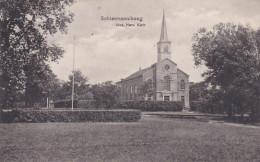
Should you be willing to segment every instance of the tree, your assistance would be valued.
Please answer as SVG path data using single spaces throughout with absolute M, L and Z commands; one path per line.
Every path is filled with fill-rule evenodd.
M 29 80 L 25 82 L 26 88 L 24 91 L 24 95 L 25 105 L 27 107 L 33 107 L 35 103 L 40 103 L 44 100 L 42 99 L 47 97 L 51 99 L 54 98 L 57 92 L 60 89 L 61 85 L 60 81 L 55 74 L 53 74 L 52 70 L 48 67 L 50 66 L 45 66 L 46 69 L 44 69 L 41 71 L 34 71 L 30 72 L 33 74 L 27 76 L 26 80 Z M 44 71 L 44 73 L 41 72 Z
M 259 57 L 260 41 L 260 30 L 256 31 L 249 26 L 236 25 L 229 23 L 225 24 L 222 23 L 215 25 L 211 31 L 207 31 L 205 28 L 201 28 L 193 37 L 194 42 L 192 48 L 196 67 L 204 64 L 209 69 L 202 74 L 205 78 L 205 81 L 218 88 L 222 91 L 223 100 L 228 112 L 230 118 L 235 112 L 239 112 L 243 117 L 243 113 L 249 111 L 253 117 L 259 107 L 256 106 L 259 105 L 260 83 L 259 75 L 260 75 Z
M 84 97 L 89 91 L 89 84 L 87 84 L 88 80 L 87 76 L 84 76 L 80 70 L 75 70 L 75 71 L 71 73 L 74 73 L 74 99 L 76 100 L 85 99 L 85 97 Z M 62 83 L 62 88 L 60 90 L 58 96 L 57 94 L 57 99 L 62 100 L 66 99 L 71 97 L 72 91 L 73 78 L 73 74 L 72 74 L 68 76 L 69 80 L 69 81 Z
M 36 85 L 38 85 L 35 90 L 38 92 L 38 96 L 40 97 L 36 98 L 37 95 L 33 96 L 29 98 L 26 98 L 28 100 L 32 99 L 31 100 L 32 103 L 43 102 L 44 104 L 42 105 L 45 105 L 47 96 L 49 100 L 49 101 L 54 100 L 59 94 L 61 90 L 62 85 L 62 81 L 59 79 L 58 79 L 56 75 L 51 72 L 53 71 L 49 71 L 49 72 L 47 75 L 47 77 L 43 78 L 43 80 Z M 33 93 L 30 93 L 30 95 L 33 95 Z M 31 102 L 26 101 L 29 103 Z M 25 96 L 27 97 L 29 95 Z M 34 98 L 36 99 L 33 99 Z
M 46 70 L 49 70 L 48 63 L 51 61 L 56 61 L 62 56 L 64 51 L 55 44 L 49 44 L 47 41 L 47 36 L 52 35 L 59 31 L 63 33 L 67 33 L 67 24 L 72 22 L 73 14 L 65 9 L 68 6 L 72 5 L 74 0 L 59 0 L 53 1 L 37 0 L 33 1 L 29 0 L 0 0 L 0 54 L 0 71 L 1 69 L 3 84 L 2 82 L 4 99 L 1 107 L 10 108 L 15 100 L 16 94 L 23 89 L 27 90 L 26 95 L 29 95 L 31 91 L 39 88 L 38 84 L 42 77 L 46 77 Z
M 4 97 L 3 92 L 3 80 L 1 75 L 2 75 L 0 70 L 0 107 L 1 109 L 1 104 L 3 101 L 3 95 Z
M 153 81 L 150 79 L 146 81 L 141 85 L 140 90 L 140 95 L 144 97 L 149 96 L 151 96 L 155 94 L 155 90 Z
M 83 95 L 84 96 L 88 91 L 89 87 L 88 83 L 87 85 L 88 80 L 87 76 L 84 76 L 80 70 L 76 70 L 72 73 L 74 73 L 74 87 L 75 99 L 81 99 Z M 73 75 L 70 75 L 69 78 L 70 91 L 73 88 L 71 87 L 73 83 Z
M 102 108 L 100 107 L 107 108 L 113 108 L 115 105 L 119 100 L 119 87 L 118 87 L 111 82 L 113 81 L 108 81 L 101 84 L 96 84 L 91 87 L 91 91 L 93 95 L 93 98 L 95 102 L 95 106 L 98 108 Z
M 205 97 L 208 92 L 208 84 L 204 81 L 197 83 L 191 83 L 190 86 L 189 91 L 190 89 L 189 93 L 190 101 L 203 101 Z
M 223 104 L 223 99 L 222 90 L 204 81 L 202 81 L 202 82 L 190 84 L 190 95 L 191 109 L 194 111 L 199 111 L 209 113 L 224 113 Z

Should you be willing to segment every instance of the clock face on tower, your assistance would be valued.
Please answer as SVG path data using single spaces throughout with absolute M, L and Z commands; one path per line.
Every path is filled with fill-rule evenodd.
M 164 67 L 165 70 L 169 70 L 170 68 L 170 67 L 167 63 Z

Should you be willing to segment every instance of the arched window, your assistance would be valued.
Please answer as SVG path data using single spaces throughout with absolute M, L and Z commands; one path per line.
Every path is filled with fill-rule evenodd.
M 148 87 L 149 89 L 153 89 L 153 83 L 152 79 L 148 79 L 147 81 Z
M 164 79 L 164 90 L 170 91 L 170 77 L 169 76 L 165 76 Z
M 164 48 L 164 52 L 168 52 L 168 47 L 167 44 Z
M 130 100 L 134 99 L 133 98 L 133 88 L 134 87 L 130 86 Z
M 137 85 L 135 85 L 134 90 L 134 100 L 137 100 Z
M 185 96 L 181 96 L 181 100 L 184 105 L 185 102 Z
M 185 89 L 185 81 L 183 80 L 181 80 L 181 89 Z

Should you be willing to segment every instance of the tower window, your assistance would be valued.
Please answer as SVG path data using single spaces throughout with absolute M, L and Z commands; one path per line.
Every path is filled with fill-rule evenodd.
M 164 52 L 168 52 L 168 47 L 167 44 L 164 48 Z
M 164 79 L 164 90 L 170 91 L 170 77 L 169 76 L 165 76 Z

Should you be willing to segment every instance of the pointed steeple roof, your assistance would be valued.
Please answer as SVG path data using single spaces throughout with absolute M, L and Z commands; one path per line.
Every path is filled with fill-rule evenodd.
M 170 41 L 168 39 L 167 32 L 166 23 L 164 11 L 163 9 L 163 17 L 162 26 L 161 30 L 160 41 Z

